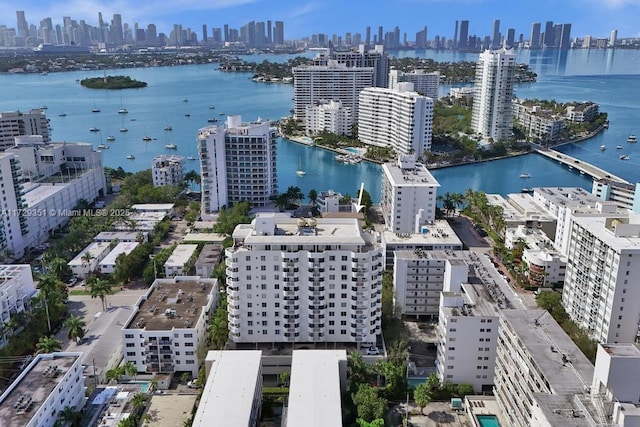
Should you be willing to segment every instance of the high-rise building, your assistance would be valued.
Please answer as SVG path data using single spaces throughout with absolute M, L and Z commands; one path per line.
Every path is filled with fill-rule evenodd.
M 553 21 L 547 21 L 545 25 L 545 28 L 543 42 L 543 46 L 546 48 L 554 48 L 555 46 L 555 32 L 554 25 Z
M 110 41 L 116 43 L 120 43 L 124 40 L 123 29 L 122 18 L 120 14 L 114 14 L 112 19 L 110 31 Z
M 340 64 L 345 64 L 349 67 L 369 67 L 373 68 L 373 86 L 378 87 L 388 87 L 389 62 L 389 58 L 382 45 L 376 45 L 373 49 L 369 49 L 364 45 L 359 45 L 357 50 L 343 51 L 334 50 L 332 46 L 317 55 L 313 60 L 313 65 L 328 65 L 330 60 L 333 60 Z
M 462 20 L 460 23 L 460 34 L 458 42 L 458 49 L 463 50 L 469 49 L 470 47 L 468 43 L 469 39 L 468 28 L 469 30 L 469 21 L 467 20 Z
M 566 24 L 562 24 L 561 31 L 559 46 L 560 49 L 565 50 L 569 49 L 571 46 L 571 24 L 569 23 L 564 23 Z
M 305 128 L 307 135 L 314 135 L 323 131 L 327 131 L 339 135 L 351 135 L 353 126 L 352 112 L 350 108 L 342 106 L 341 101 L 331 101 L 327 102 L 322 102 L 317 105 L 310 105 L 306 107 L 305 122 Z
M 282 21 L 275 21 L 274 36 L 274 44 L 279 45 L 284 45 L 285 41 L 284 30 L 284 22 Z
M 532 49 L 536 49 L 540 48 L 541 30 L 541 23 L 537 22 L 535 22 L 534 24 L 533 22 L 531 29 L 531 33 L 529 43 L 529 48 Z
M 476 68 L 472 116 L 472 126 L 475 132 L 481 135 L 484 140 L 502 141 L 511 138 L 513 126 L 512 121 L 512 100 L 515 77 L 516 56 L 512 51 L 503 48 L 495 51 L 488 50 L 480 54 Z
M 500 48 L 501 44 L 500 22 L 500 21 L 501 20 L 495 19 L 493 25 L 493 30 L 491 42 L 491 48 L 496 49 Z
M 267 33 L 266 38 L 266 42 L 268 45 L 272 45 L 273 43 L 273 31 L 272 22 L 271 20 L 267 20 L 266 25 L 266 29 Z
M 416 33 L 415 47 L 418 49 L 423 49 L 427 47 L 427 27 L 425 26 L 422 30 Z
M 184 159 L 182 156 L 174 155 L 160 155 L 153 158 L 151 171 L 152 173 L 153 185 L 156 187 L 170 185 L 177 185 L 183 182 L 184 176 L 183 165 L 184 167 Z
M 202 41 L 205 45 L 207 43 L 208 37 L 208 31 L 207 26 L 208 25 L 204 24 L 202 26 Z
M 285 342 L 374 343 L 381 332 L 381 289 L 383 250 L 376 233 L 364 233 L 357 218 L 293 218 L 286 214 L 259 213 L 251 223 L 239 225 L 234 232 L 234 245 L 226 249 L 227 283 L 230 340 L 236 343 Z
M 26 39 L 28 37 L 29 33 L 29 27 L 25 17 L 25 12 L 23 11 L 16 11 L 17 21 L 17 25 L 18 35 Z
M 21 136 L 36 135 L 42 136 L 42 142 L 46 143 L 50 142 L 49 128 L 49 124 L 43 109 L 33 109 L 25 113 L 19 111 L 13 112 L 8 112 L 0 113 L 0 152 L 15 145 L 15 137 Z
M 365 39 L 364 44 L 368 47 L 371 43 L 371 27 L 369 26 L 366 27 Z
M 560 46 L 562 34 L 562 28 L 563 28 L 562 24 L 555 24 L 553 30 L 554 28 L 554 48 L 559 48 Z
M 358 117 L 358 136 L 360 141 L 368 145 L 383 147 L 391 147 L 395 152 L 404 154 L 415 153 L 419 155 L 429 151 L 431 147 L 433 120 L 433 99 L 419 94 L 413 90 L 413 83 L 403 82 L 397 84 L 397 89 L 383 88 L 365 88 L 360 94 Z
M 409 82 L 413 83 L 415 91 L 434 100 L 439 99 L 439 92 L 440 72 L 434 72 L 426 73 L 424 70 L 418 69 L 410 72 L 404 72 L 397 70 L 391 70 L 389 73 L 389 88 L 394 89 L 398 89 L 398 84 L 402 82 Z
M 227 117 L 227 126 L 212 126 L 201 129 L 197 136 L 201 167 L 202 185 L 202 214 L 207 215 L 220 211 L 221 207 L 248 200 L 253 207 L 262 207 L 268 204 L 271 196 L 277 193 L 276 168 L 276 145 L 275 130 L 271 129 L 268 122 L 242 123 L 240 116 L 231 115 Z M 246 157 L 247 152 L 251 153 L 250 158 Z
M 456 50 L 458 47 L 458 36 L 459 26 L 459 22 L 457 19 L 455 22 L 454 35 L 452 41 L 452 49 Z
M 616 30 L 612 30 L 610 35 L 609 42 L 609 47 L 615 47 L 617 43 L 617 37 L 618 31 Z
M 507 48 L 511 48 L 515 46 L 515 29 L 513 28 L 508 28 L 507 32 L 507 36 L 505 40 L 505 47 Z

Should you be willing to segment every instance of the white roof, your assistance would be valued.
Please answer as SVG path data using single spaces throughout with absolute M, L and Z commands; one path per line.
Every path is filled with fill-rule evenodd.
M 176 247 L 172 253 L 165 263 L 165 267 L 180 267 L 184 266 L 191 257 L 197 248 L 197 244 L 181 244 L 176 246 Z
M 131 206 L 131 210 L 142 211 L 164 211 L 169 212 L 174 206 L 174 204 L 168 203 L 158 203 L 154 204 L 135 204 Z
M 124 254 L 128 255 L 132 250 L 136 248 L 139 244 L 138 242 L 119 242 L 115 247 L 100 263 L 100 265 L 115 265 L 116 260 L 119 255 L 124 253 Z
M 68 264 L 69 266 L 78 265 L 82 265 L 86 263 L 82 258 L 87 251 L 92 257 L 92 261 L 102 255 L 104 251 L 108 250 L 110 243 L 108 242 L 92 242 L 77 254 Z
M 289 397 L 289 405 L 287 415 L 287 425 L 292 427 L 301 426 L 311 427 L 338 426 L 342 425 L 340 370 L 340 361 L 347 362 L 346 350 L 295 350 L 293 354 L 291 372 L 291 379 Z
M 208 351 L 206 358 L 207 365 L 213 362 L 195 415 L 192 423 L 192 427 L 227 426 L 249 426 L 256 388 L 261 386 L 261 358 L 262 352 L 258 350 L 240 350 L 236 351 Z M 258 398 L 261 399 L 261 390 L 258 390 Z

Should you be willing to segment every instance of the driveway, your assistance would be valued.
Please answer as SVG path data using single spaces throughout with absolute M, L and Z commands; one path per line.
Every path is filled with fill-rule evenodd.
M 490 246 L 486 239 L 482 237 L 478 234 L 469 218 L 462 216 L 457 216 L 450 219 L 449 223 L 457 235 L 462 241 L 466 248 L 472 248 L 477 251 L 481 251 L 483 249 L 489 250 Z

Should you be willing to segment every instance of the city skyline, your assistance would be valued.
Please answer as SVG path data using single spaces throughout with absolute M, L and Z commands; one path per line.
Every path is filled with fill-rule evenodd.
M 417 32 L 427 26 L 427 37 L 432 40 L 436 35 L 453 38 L 455 21 L 469 20 L 469 33 L 483 37 L 492 35 L 494 20 L 500 20 L 500 31 L 505 37 L 509 28 L 514 28 L 516 39 L 522 33 L 525 39 L 529 39 L 532 23 L 551 21 L 558 23 L 570 22 L 573 26 L 572 35 L 581 38 L 587 35 L 594 37 L 608 37 L 612 29 L 617 29 L 620 38 L 640 36 L 634 17 L 640 10 L 640 4 L 632 0 L 613 0 L 557 3 L 550 0 L 536 2 L 500 3 L 494 0 L 456 0 L 445 2 L 434 0 L 400 0 L 392 4 L 377 1 L 369 3 L 367 10 L 332 0 L 321 2 L 312 1 L 294 6 L 277 5 L 261 0 L 218 0 L 210 2 L 169 2 L 157 0 L 143 5 L 125 0 L 117 2 L 113 1 L 71 2 L 59 4 L 44 0 L 26 0 L 17 6 L 5 3 L 0 5 L 0 16 L 6 17 L 0 25 L 17 28 L 16 10 L 24 11 L 28 24 L 37 25 L 44 18 L 51 17 L 54 22 L 61 22 L 64 15 L 76 20 L 84 20 L 90 25 L 97 25 L 100 11 L 107 21 L 114 14 L 121 14 L 123 23 L 144 25 L 154 23 L 160 32 L 168 33 L 175 23 L 199 33 L 204 23 L 210 28 L 224 26 L 239 27 L 251 20 L 283 20 L 286 24 L 286 39 L 297 39 L 318 33 L 343 35 L 348 32 L 364 34 L 368 25 L 375 34 L 381 25 L 386 33 L 399 26 L 401 36 L 406 35 L 408 40 L 414 40 Z M 407 12 L 423 10 L 424 14 Z M 452 7 L 453 2 L 462 7 Z

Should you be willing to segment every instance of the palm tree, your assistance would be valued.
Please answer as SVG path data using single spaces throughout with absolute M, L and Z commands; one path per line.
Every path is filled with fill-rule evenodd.
M 107 281 L 99 278 L 95 278 L 89 285 L 89 289 L 91 298 L 100 298 L 102 303 L 103 309 L 105 312 L 107 307 L 106 302 L 106 296 L 113 294 L 113 290 L 111 284 Z
M 109 382 L 114 379 L 117 383 L 118 382 L 124 373 L 123 368 L 121 367 L 116 367 L 118 368 L 111 369 L 105 372 L 105 379 Z
M 146 401 L 146 397 L 141 393 L 136 393 L 132 398 L 131 400 L 134 410 L 138 410 L 144 407 Z
M 66 276 L 67 276 L 70 270 L 66 260 L 60 257 L 55 257 L 48 262 L 45 271 L 51 274 L 59 280 L 62 280 Z
M 41 337 L 36 345 L 37 350 L 36 354 L 51 353 L 61 350 L 62 346 L 62 342 L 58 340 L 52 335 L 48 336 Z
M 315 189 L 311 189 L 308 194 L 308 197 L 311 204 L 315 207 L 317 203 L 318 197 L 318 193 Z
M 84 264 L 89 264 L 94 257 L 89 251 L 87 251 L 81 256 L 81 260 L 82 260 Z
M 64 327 L 69 328 L 67 336 L 70 340 L 75 340 L 78 342 L 84 337 L 85 333 L 86 322 L 80 317 L 71 315 L 63 324 Z
M 60 421 L 64 426 L 68 426 L 75 427 L 79 426 L 82 419 L 82 413 L 77 411 L 72 407 L 66 405 L 63 410 L 59 412 L 57 421 Z
M 123 365 L 123 370 L 125 375 L 131 378 L 132 376 L 135 380 L 136 375 L 137 377 L 138 370 L 136 366 L 136 365 L 129 361 Z

